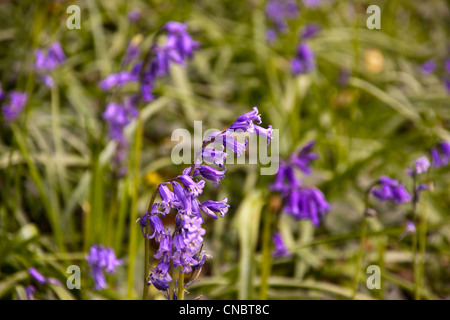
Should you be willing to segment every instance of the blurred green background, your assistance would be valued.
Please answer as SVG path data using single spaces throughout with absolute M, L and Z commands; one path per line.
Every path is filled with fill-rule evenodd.
M 225 128 L 239 115 L 258 105 L 265 126 L 270 124 L 280 132 L 280 156 L 284 157 L 314 138 L 319 159 L 314 162 L 312 175 L 304 179 L 304 184 L 319 187 L 333 207 L 317 230 L 307 221 L 296 222 L 289 216 L 281 214 L 278 226 L 287 246 L 295 253 L 291 258 L 274 258 L 268 291 L 268 299 L 347 299 L 351 297 L 363 205 L 363 190 L 380 175 L 389 175 L 412 186 L 404 170 L 442 140 L 449 140 L 450 96 L 442 83 L 446 75 L 444 60 L 450 56 L 450 7 L 448 1 L 321 1 L 317 8 L 309 8 L 298 0 L 299 16 L 288 20 L 288 30 L 272 43 L 266 41 L 266 30 L 272 25 L 265 13 L 266 1 L 180 1 L 108 0 L 46 1 L 0 1 L 0 80 L 4 90 L 21 90 L 29 93 L 29 102 L 20 118 L 10 126 L 0 125 L 0 299 L 23 299 L 26 285 L 32 281 L 27 269 L 34 266 L 44 275 L 56 278 L 65 284 L 69 264 L 81 266 L 82 289 L 77 291 L 53 285 L 39 288 L 35 294 L 37 299 L 140 299 L 143 279 L 144 243 L 136 219 L 144 214 L 151 194 L 158 184 L 179 174 L 186 166 L 173 164 L 169 155 L 176 142 L 169 140 L 174 129 L 185 128 L 193 132 L 194 121 L 203 121 L 203 128 Z M 228 165 L 227 175 L 217 188 L 205 188 L 205 199 L 228 199 L 231 207 L 224 219 L 206 220 L 205 250 L 214 257 L 208 260 L 198 281 L 188 289 L 186 299 L 259 299 L 263 219 L 276 199 L 267 189 L 275 176 L 260 176 L 260 165 Z M 128 41 L 139 33 L 148 45 L 158 29 L 168 21 L 186 22 L 191 36 L 202 44 L 186 67 L 173 66 L 169 76 L 158 80 L 155 90 L 158 98 L 141 109 L 142 139 L 136 139 L 137 122 L 133 121 L 125 130 L 130 143 L 126 176 L 119 179 L 110 168 L 114 149 L 101 116 L 110 96 L 99 89 L 98 82 L 112 72 L 118 72 Z M 414 279 L 410 236 L 399 242 L 411 206 L 374 203 L 379 216 L 370 220 L 368 239 L 364 246 L 364 266 L 358 299 L 413 299 Z M 446 299 L 450 298 L 450 175 L 448 166 L 431 171 L 424 180 L 434 182 L 434 191 L 423 194 L 418 209 L 420 217 L 427 220 L 426 247 L 421 249 L 424 266 L 424 281 L 421 299 Z M 84 258 L 92 242 L 112 247 L 123 262 L 115 275 L 108 276 L 109 290 L 93 291 Z M 34 50 L 56 41 L 60 41 L 68 59 L 54 74 L 56 89 L 48 90 L 33 73 Z M 311 21 L 322 25 L 319 34 L 308 41 L 316 56 L 317 67 L 312 73 L 295 76 L 290 71 L 290 61 L 299 42 L 298 32 Z M 372 264 L 381 266 L 382 290 L 367 290 L 365 267 Z M 366 8 L 373 3 L 381 8 L 381 30 L 368 30 Z M 81 8 L 81 29 L 66 29 L 67 7 L 73 3 Z M 420 65 L 430 59 L 436 60 L 437 70 L 425 76 Z M 131 10 L 140 11 L 140 18 L 133 23 L 127 19 Z M 338 84 L 343 69 L 351 73 L 346 83 Z M 161 295 L 153 289 L 151 298 L 162 299 Z

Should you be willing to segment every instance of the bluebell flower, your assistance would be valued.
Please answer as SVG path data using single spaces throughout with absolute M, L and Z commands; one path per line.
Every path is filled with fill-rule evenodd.
M 431 73 L 435 70 L 437 66 L 435 61 L 432 59 L 431 59 L 423 63 L 421 67 L 422 73 L 427 75 Z
M 208 200 L 201 203 L 200 206 L 201 211 L 207 215 L 215 219 L 217 219 L 217 214 L 215 213 L 219 213 L 220 217 L 224 217 L 224 216 L 227 212 L 229 207 L 230 207 L 227 203 L 227 198 L 225 198 L 221 201 L 216 201 Z
M 267 2 L 265 10 L 266 17 L 272 22 L 278 32 L 285 32 L 287 28 L 287 24 L 286 19 L 292 19 L 298 16 L 298 9 L 297 5 L 295 1 L 272 0 Z
M 114 252 L 112 248 L 101 246 L 103 245 L 95 244 L 91 246 L 89 253 L 86 257 L 86 260 L 91 269 L 89 273 L 93 279 L 95 284 L 93 289 L 100 290 L 104 289 L 108 287 L 106 283 L 104 272 L 111 274 L 115 273 L 117 266 L 121 265 L 122 261 L 117 259 Z
M 372 189 L 371 191 L 374 196 L 381 201 L 390 201 L 394 202 L 398 204 L 406 203 L 411 201 L 411 196 L 406 190 L 403 184 L 400 184 L 398 181 L 386 176 L 384 176 L 378 179 L 378 183 L 380 186 Z
M 438 144 L 437 147 L 432 147 L 431 152 L 432 166 L 435 168 L 445 166 L 449 163 L 450 159 L 450 142 L 445 141 Z
M 415 173 L 417 174 L 421 174 L 428 171 L 429 167 L 430 167 L 430 163 L 427 157 L 423 156 L 416 160 L 415 164 L 414 165 Z
M 302 172 L 308 175 L 311 173 L 311 169 L 309 167 L 310 162 L 318 158 L 318 154 L 312 152 L 312 150 L 315 145 L 315 141 L 314 140 L 309 142 L 302 148 L 297 152 L 292 154 L 290 158 L 291 162 L 295 164 Z
M 409 221 L 406 223 L 405 230 L 402 234 L 399 239 L 400 241 L 404 239 L 407 235 L 416 233 L 416 228 L 415 224 L 411 221 Z
M 169 288 L 169 284 L 172 280 L 172 279 L 169 273 L 169 269 L 170 267 L 168 263 L 164 262 L 160 262 L 156 267 L 151 270 L 150 275 L 150 279 L 148 283 L 148 284 L 152 284 L 159 290 L 164 291 L 168 289 Z
M 311 220 L 314 226 L 318 226 L 320 222 L 324 217 L 326 212 L 331 209 L 331 205 L 326 201 L 324 196 L 322 192 L 318 189 L 314 187 L 301 187 L 291 191 L 288 197 L 286 204 L 283 209 L 284 212 L 291 215 L 298 220 L 302 219 L 306 219 Z
M 58 42 L 54 42 L 45 50 L 39 49 L 35 50 L 35 62 L 34 67 L 40 74 L 41 78 L 46 86 L 50 87 L 50 88 L 54 86 L 54 82 L 50 74 L 55 68 L 66 60 L 66 57 L 60 43 Z
M 218 185 L 220 180 L 221 180 L 225 177 L 226 167 L 224 167 L 224 170 L 218 170 L 208 165 L 197 165 L 199 164 L 195 165 L 194 172 L 193 176 L 196 177 L 196 176 L 200 176 L 206 179 L 214 182 L 214 186 Z M 191 172 L 191 167 L 187 167 L 183 172 L 184 175 L 189 175 Z
M 228 155 L 229 154 L 223 151 L 223 147 L 222 145 L 222 150 L 217 150 L 216 148 L 212 148 L 208 147 L 202 150 L 201 149 L 201 154 L 202 160 L 197 160 L 200 161 L 204 161 L 208 163 L 213 163 L 220 167 L 223 167 L 224 165 L 225 160 Z
M 34 292 L 36 291 L 36 287 L 33 285 L 28 285 L 25 289 L 25 293 L 28 300 L 34 300 Z
M 29 274 L 41 285 L 46 283 L 47 281 L 45 277 L 40 273 L 38 272 L 36 268 L 33 267 L 28 269 Z
M 198 182 L 196 182 L 188 175 L 181 175 L 176 178 L 183 184 L 183 186 L 189 190 L 189 194 L 193 196 L 193 197 L 197 197 L 199 195 L 203 192 L 203 188 L 206 182 L 202 180 Z
M 272 252 L 272 256 L 275 257 L 291 257 L 292 255 L 288 250 L 285 245 L 282 238 L 281 234 L 279 232 L 275 232 L 272 237 L 274 245 L 274 251 Z
M 25 93 L 17 91 L 13 91 L 9 93 L 9 100 L 4 104 L 2 108 L 2 112 L 4 116 L 6 124 L 16 121 L 28 101 L 28 95 Z
M 194 162 L 193 166 L 184 169 L 181 175 L 159 185 L 157 191 L 162 201 L 152 203 L 150 214 L 146 213 L 139 221 L 144 237 L 153 239 L 160 244 L 154 257 L 160 261 L 157 266 L 151 270 L 148 280 L 148 284 L 152 284 L 167 297 L 170 279 L 169 271 L 171 267 L 180 267 L 182 273 L 191 273 L 191 279 L 185 286 L 193 282 L 198 275 L 193 277 L 193 273 L 202 268 L 208 256 L 202 249 L 205 230 L 202 226 L 205 222 L 202 213 L 217 220 L 218 216 L 222 217 L 227 213 L 229 206 L 225 197 L 222 201 L 208 200 L 201 202 L 197 199 L 203 192 L 205 180 L 196 181 L 196 176 L 213 181 L 215 186 L 225 177 L 226 168 L 218 170 L 212 166 L 203 164 L 204 161 L 209 161 L 222 168 L 227 154 L 222 150 L 226 147 L 238 155 L 244 152 L 248 142 L 238 143 L 232 135 L 234 129 L 228 129 L 216 132 L 206 138 L 203 142 L 202 149 L 196 154 L 203 156 Z M 270 138 L 272 128 L 265 129 L 259 126 L 255 129 L 253 122 L 261 123 L 261 119 L 256 106 L 252 111 L 239 116 L 233 124 L 248 131 L 251 126 L 254 132 Z M 167 215 L 172 209 L 176 210 L 175 223 L 175 229 L 172 234 L 169 228 L 165 229 L 159 215 Z M 179 24 L 169 24 L 168 30 L 180 37 L 185 27 Z M 219 150 L 207 146 L 214 143 L 219 144 Z M 173 192 L 168 187 L 169 182 L 172 187 Z
M 128 14 L 128 19 L 130 22 L 134 22 L 138 21 L 141 17 L 141 14 L 139 10 L 135 9 L 133 10 L 131 10 Z
M 292 58 L 291 63 L 291 69 L 294 75 L 303 74 L 309 73 L 315 69 L 315 55 L 308 43 L 303 42 L 298 45 L 296 52 L 296 55 Z

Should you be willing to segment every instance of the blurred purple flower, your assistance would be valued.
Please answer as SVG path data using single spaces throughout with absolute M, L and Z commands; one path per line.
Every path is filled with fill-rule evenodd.
M 135 22 L 141 18 L 141 14 L 139 10 L 135 9 L 133 10 L 128 13 L 128 20 L 131 22 Z
M 436 68 L 436 62 L 432 59 L 431 59 L 423 63 L 421 67 L 422 73 L 427 75 L 433 72 Z
M 386 176 L 384 176 L 378 179 L 378 183 L 380 186 L 372 189 L 372 193 L 375 197 L 381 201 L 385 202 L 386 201 L 390 201 L 394 202 L 398 204 L 406 203 L 411 201 L 411 195 L 406 191 L 405 187 L 396 180 L 390 178 Z
M 40 273 L 38 272 L 36 268 L 33 267 L 28 269 L 29 274 L 41 285 L 46 283 L 47 281 L 45 277 Z
M 266 40 L 270 43 L 276 40 L 277 34 L 279 32 L 284 33 L 287 29 L 287 19 L 292 19 L 298 16 L 298 7 L 296 1 L 271 0 L 267 2 L 265 10 L 265 14 L 269 21 L 273 24 L 274 28 L 267 29 L 266 34 Z
M 314 37 L 320 32 L 321 28 L 322 27 L 318 24 L 314 23 L 309 23 L 305 25 L 301 33 L 301 38 L 304 40 Z
M 272 239 L 273 239 L 274 247 L 275 247 L 273 253 L 272 251 L 272 256 L 275 257 L 289 257 L 293 255 L 289 252 L 284 243 L 281 235 L 278 231 L 277 233 L 274 233 Z
M 315 141 L 314 140 L 309 142 L 302 148 L 297 152 L 292 154 L 290 157 L 290 161 L 296 165 L 297 167 L 307 175 L 308 175 L 312 172 L 308 166 L 310 162 L 318 158 L 318 154 L 314 153 L 312 153 L 312 150 L 315 145 Z
M 411 221 L 409 221 L 406 223 L 405 230 L 402 234 L 399 239 L 400 241 L 404 239 L 407 235 L 416 233 L 416 228 L 415 224 Z
M 41 79 L 47 87 L 51 88 L 54 86 L 54 82 L 51 76 L 49 75 L 55 68 L 66 60 L 66 57 L 60 43 L 58 42 L 53 42 L 50 47 L 45 50 L 39 49 L 35 50 L 35 62 L 34 66 L 35 70 L 41 74 Z
M 25 293 L 28 300 L 34 300 L 34 292 L 36 291 L 36 287 L 33 285 L 28 285 L 25 289 Z
M 406 173 L 411 176 L 421 174 L 428 171 L 429 167 L 430 167 L 430 163 L 427 157 L 423 156 L 416 160 L 412 169 L 408 168 L 407 167 Z
M 86 257 L 86 260 L 91 269 L 89 273 L 93 279 L 95 284 L 94 287 L 95 290 L 100 290 L 108 288 L 105 278 L 104 272 L 111 274 L 115 273 L 117 266 L 121 265 L 122 261 L 117 259 L 113 249 L 109 247 L 105 247 L 99 244 L 95 244 L 91 246 L 89 253 Z
M 9 101 L 3 105 L 2 110 L 2 112 L 5 118 L 5 123 L 8 124 L 15 121 L 18 118 L 24 107 L 27 103 L 28 99 L 28 95 L 25 93 L 17 91 L 13 91 L 9 93 Z
M 449 163 L 450 159 L 450 142 L 445 141 L 440 143 L 439 143 L 437 147 L 432 147 L 431 152 L 432 166 L 435 168 L 445 166 Z
M 300 188 L 292 190 L 288 196 L 287 201 L 283 209 L 284 212 L 291 215 L 297 220 L 304 219 L 309 219 L 316 228 L 324 217 L 326 212 L 330 210 L 331 208 L 330 204 L 326 201 L 324 196 L 322 192 L 318 189 L 314 187 L 300 187 Z
M 294 75 L 309 73 L 315 69 L 315 57 L 314 53 L 310 47 L 306 42 L 302 42 L 297 48 L 296 55 L 292 58 L 291 63 L 291 68 Z

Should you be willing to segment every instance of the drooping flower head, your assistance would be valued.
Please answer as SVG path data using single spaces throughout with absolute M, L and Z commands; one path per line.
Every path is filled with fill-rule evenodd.
M 171 268 L 178 267 L 182 273 L 191 273 L 191 277 L 197 272 L 197 277 L 208 256 L 203 249 L 203 237 L 206 231 L 202 226 L 205 222 L 203 215 L 216 219 L 225 215 L 229 208 L 227 197 L 220 201 L 207 200 L 202 202 L 198 199 L 202 194 L 207 182 L 196 179 L 200 177 L 214 182 L 215 187 L 225 176 L 226 169 L 223 165 L 228 154 L 223 151 L 225 147 L 236 154 L 240 154 L 244 152 L 248 142 L 240 143 L 235 140 L 232 135 L 236 129 L 249 133 L 255 133 L 265 137 L 270 141 L 271 127 L 264 132 L 262 127 L 255 128 L 254 122 L 261 124 L 261 119 L 256 106 L 253 110 L 238 117 L 229 128 L 223 131 L 214 132 L 203 141 L 202 148 L 197 153 L 198 157 L 191 166 L 183 170 L 182 174 L 166 182 L 160 184 L 157 191 L 161 199 L 161 202 L 153 202 L 149 212 L 139 219 L 139 223 L 145 238 L 152 239 L 159 243 L 159 247 L 154 256 L 159 261 L 156 267 L 150 270 L 148 278 L 148 285 L 153 285 L 167 297 L 169 294 L 168 290 L 171 279 L 170 272 Z M 176 210 L 174 231 L 164 227 L 163 221 L 159 216 L 165 216 Z M 184 25 L 173 24 L 168 26 L 169 31 L 176 33 L 180 36 L 184 31 Z M 212 165 L 204 165 L 203 161 L 208 161 Z M 214 148 L 212 144 L 218 144 L 219 148 Z M 213 167 L 215 165 L 223 169 L 219 170 Z
M 318 155 L 312 151 L 316 141 L 310 141 L 298 151 L 291 154 L 288 160 L 281 160 L 279 168 L 274 183 L 269 186 L 269 190 L 281 192 L 284 197 L 284 201 L 283 212 L 293 216 L 296 220 L 305 219 L 309 220 L 317 227 L 325 215 L 325 213 L 331 209 L 331 205 L 326 200 L 322 192 L 318 189 L 314 187 L 308 187 L 302 186 L 302 182 L 297 176 L 295 170 L 301 171 L 308 176 L 311 172 L 309 166 L 311 161 L 317 159 Z
M 379 186 L 372 189 L 372 193 L 375 197 L 381 201 L 385 202 L 386 201 L 390 201 L 394 202 L 398 204 L 406 203 L 411 201 L 411 196 L 406 190 L 403 184 L 400 184 L 398 181 L 386 176 L 384 176 L 380 178 L 379 177 L 378 182 Z
M 293 255 L 288 251 L 288 250 L 283 241 L 281 234 L 279 232 L 275 232 L 272 237 L 274 245 L 274 251 L 272 252 L 272 256 L 275 257 L 289 257 Z
M 293 216 L 296 220 L 307 219 L 311 221 L 316 228 L 324 217 L 326 212 L 330 210 L 331 208 L 330 204 L 326 201 L 324 196 L 322 192 L 318 189 L 314 187 L 300 187 L 290 192 L 287 199 L 286 203 L 283 209 L 284 212 Z
M 106 289 L 108 286 L 106 282 L 104 272 L 111 274 L 115 273 L 117 266 L 121 265 L 122 261 L 117 259 L 113 249 L 109 247 L 105 247 L 99 244 L 94 244 L 90 249 L 89 253 L 86 257 L 86 260 L 91 269 L 89 273 L 93 279 L 95 284 L 93 289 L 99 290 Z
M 35 61 L 34 66 L 35 70 L 39 73 L 43 82 L 50 88 L 54 86 L 54 81 L 50 74 L 55 68 L 66 60 L 65 54 L 60 43 L 56 41 L 51 44 L 47 49 L 39 49 L 35 50 Z

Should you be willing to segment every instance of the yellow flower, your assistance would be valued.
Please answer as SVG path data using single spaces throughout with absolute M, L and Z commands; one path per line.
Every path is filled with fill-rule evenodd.
M 150 172 L 145 176 L 145 180 L 147 184 L 152 185 L 157 185 L 165 181 L 163 179 L 157 172 Z
M 370 49 L 365 51 L 364 56 L 365 66 L 367 70 L 373 73 L 379 73 L 383 70 L 384 64 L 384 59 L 383 55 L 379 50 L 375 49 Z

